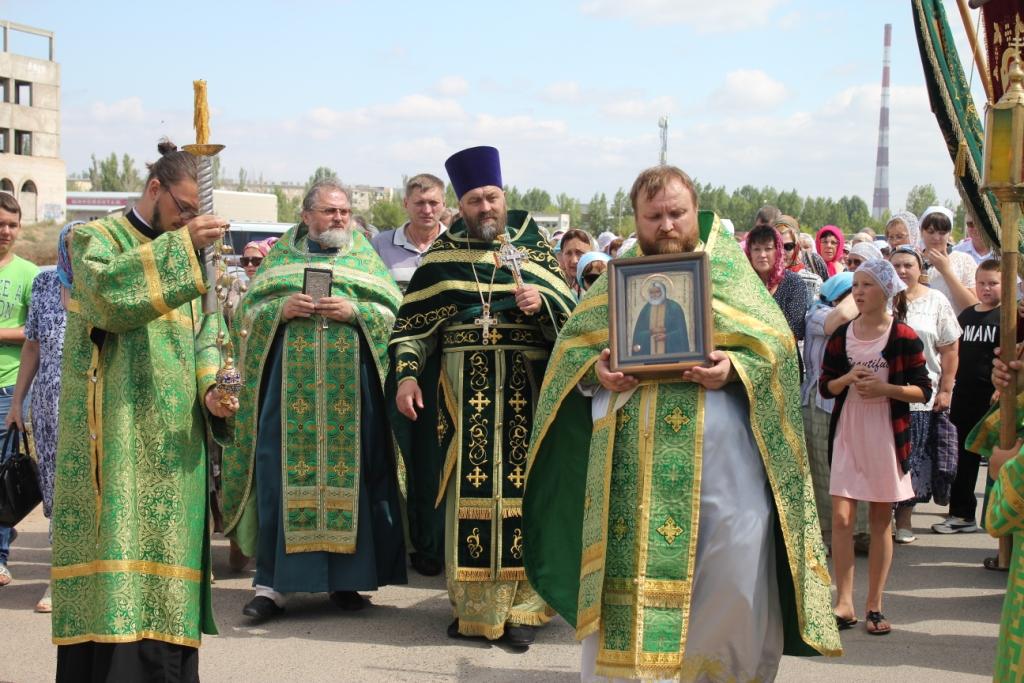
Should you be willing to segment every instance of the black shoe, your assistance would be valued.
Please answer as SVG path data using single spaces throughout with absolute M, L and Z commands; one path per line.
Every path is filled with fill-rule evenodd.
M 437 560 L 418 553 L 414 553 L 410 555 L 410 561 L 413 568 L 421 575 L 430 577 L 439 575 L 443 569 L 443 564 Z
M 348 611 L 358 611 L 363 609 L 369 605 L 369 601 L 357 592 L 353 591 L 335 591 L 330 594 L 330 600 L 337 606 L 343 610 Z
M 459 620 L 456 618 L 447 628 L 447 634 L 449 638 L 457 639 L 463 636 L 459 632 Z
M 534 642 L 535 638 L 536 627 L 527 625 L 507 624 L 505 630 L 503 638 L 510 645 L 521 647 L 528 647 Z
M 284 612 L 284 608 L 280 607 L 270 598 L 263 596 L 256 596 L 248 603 L 244 607 L 242 611 L 244 615 L 257 620 L 264 620 L 278 616 Z

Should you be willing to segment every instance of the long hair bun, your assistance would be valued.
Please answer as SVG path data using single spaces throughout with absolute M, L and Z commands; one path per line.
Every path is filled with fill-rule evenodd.
M 158 152 L 163 156 L 178 150 L 177 145 L 165 137 L 158 142 Z

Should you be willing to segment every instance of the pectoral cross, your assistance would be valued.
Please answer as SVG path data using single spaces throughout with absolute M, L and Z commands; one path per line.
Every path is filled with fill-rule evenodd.
M 482 315 L 474 320 L 474 323 L 482 327 L 482 345 L 488 345 L 491 341 L 489 336 L 491 331 L 491 326 L 497 324 L 498 320 L 490 315 L 490 304 L 484 304 Z
M 504 234 L 499 234 L 497 238 L 502 245 L 494 255 L 495 263 L 496 267 L 507 267 L 512 273 L 517 287 L 522 287 L 523 283 L 520 263 L 524 261 L 529 261 L 529 256 L 525 254 L 517 248 L 508 240 L 508 236 Z

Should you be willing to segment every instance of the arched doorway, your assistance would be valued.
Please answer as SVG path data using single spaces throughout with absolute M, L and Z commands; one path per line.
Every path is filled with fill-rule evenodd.
M 15 194 L 15 190 L 14 183 L 8 178 L 0 179 L 0 191 L 6 192 L 14 196 Z
M 23 183 L 20 194 L 18 198 L 22 211 L 22 224 L 31 224 L 37 222 L 37 189 L 35 183 L 29 180 Z

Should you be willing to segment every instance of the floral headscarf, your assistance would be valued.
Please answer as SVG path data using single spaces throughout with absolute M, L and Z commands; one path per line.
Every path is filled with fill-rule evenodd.
M 831 234 L 837 238 L 838 242 L 835 255 L 832 259 L 825 261 L 829 278 L 839 272 L 843 271 L 836 266 L 837 263 L 841 263 L 844 257 L 845 239 L 840 229 L 833 225 L 826 225 L 819 230 L 816 235 L 815 242 L 816 250 L 824 261 L 824 257 L 821 247 L 821 238 L 827 234 Z
M 85 224 L 85 221 L 72 221 L 64 226 L 59 234 L 57 247 L 58 253 L 58 261 L 56 267 L 57 276 L 62 286 L 67 290 L 71 290 L 73 282 L 73 276 L 70 256 L 67 245 L 67 238 L 72 229 L 76 226 Z
M 919 222 L 917 216 L 911 212 L 907 211 L 900 211 L 893 215 L 887 223 L 886 228 L 896 221 L 902 222 L 906 226 L 910 242 L 910 246 L 916 247 L 920 240 L 920 235 Z
M 889 261 L 882 259 L 872 259 L 865 262 L 858 268 L 857 272 L 863 272 L 871 276 L 879 285 L 888 298 L 890 299 L 899 293 L 907 289 L 907 285 L 900 279 L 895 269 Z
M 766 277 L 758 273 L 768 289 L 772 290 L 781 282 L 785 275 L 786 265 L 781 233 L 776 228 L 769 226 L 760 226 L 749 233 L 743 245 L 744 251 L 752 264 L 751 250 L 753 241 L 764 242 L 764 237 L 770 234 L 773 239 L 776 251 L 774 264 Z
M 278 237 L 271 237 L 261 240 L 248 242 L 243 249 L 243 254 L 245 250 L 252 248 L 258 250 L 263 258 L 268 254 L 271 248 L 279 239 Z

